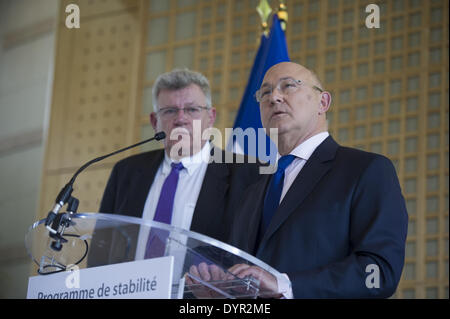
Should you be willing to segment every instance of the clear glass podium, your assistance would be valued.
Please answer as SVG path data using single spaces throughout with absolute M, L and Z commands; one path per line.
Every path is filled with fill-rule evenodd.
M 127 216 L 98 213 L 81 213 L 71 215 L 68 223 L 63 226 L 62 236 L 51 236 L 44 219 L 33 224 L 26 235 L 25 242 L 28 253 L 36 265 L 38 274 L 47 275 L 64 271 L 70 265 L 76 265 L 79 269 L 116 264 L 149 258 L 168 256 L 174 256 L 174 268 L 172 280 L 172 298 L 258 298 L 271 298 L 274 294 L 261 288 L 258 280 L 252 277 L 238 278 L 229 271 L 230 267 L 239 264 L 245 264 L 259 267 L 275 276 L 280 275 L 276 270 L 249 254 L 239 249 L 204 235 L 165 224 Z M 149 245 L 148 240 L 149 236 L 154 239 Z M 149 251 L 154 252 L 151 256 L 147 255 Z

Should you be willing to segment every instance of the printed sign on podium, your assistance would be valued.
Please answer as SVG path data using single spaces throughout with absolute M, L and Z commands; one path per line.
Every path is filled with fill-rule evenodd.
M 254 257 L 234 247 L 204 235 L 165 224 L 128 216 L 97 213 L 84 213 L 76 214 L 60 213 L 51 226 L 44 220 L 38 221 L 31 226 L 25 238 L 27 250 L 37 267 L 38 276 L 30 278 L 28 294 L 29 298 L 182 298 L 246 298 L 271 297 L 276 294 L 259 286 L 259 281 L 252 277 L 239 278 L 229 271 L 234 265 L 241 264 L 256 266 L 277 277 L 281 275 L 276 270 Z M 149 254 L 155 258 L 146 259 L 146 245 L 150 234 L 154 235 L 159 247 L 157 254 Z M 203 276 L 207 272 L 211 276 Z
M 156 258 L 110 265 L 81 269 L 75 266 L 63 272 L 60 272 L 46 276 L 35 276 L 29 278 L 29 282 L 27 296 L 28 299 L 125 299 L 132 298 L 169 299 L 171 296 L 174 256 L 168 256 L 166 257 Z

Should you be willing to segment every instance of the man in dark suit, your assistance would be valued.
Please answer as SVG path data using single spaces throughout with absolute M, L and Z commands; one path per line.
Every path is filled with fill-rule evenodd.
M 234 158 L 232 163 L 225 163 L 225 152 L 209 143 L 209 136 L 205 137 L 203 133 L 214 125 L 216 114 L 211 101 L 211 92 L 208 80 L 199 73 L 185 69 L 172 71 L 161 75 L 156 79 L 153 89 L 153 102 L 154 110 L 149 117 L 155 132 L 164 131 L 167 136 L 164 141 L 164 149 L 152 151 L 132 156 L 118 162 L 113 169 L 105 190 L 99 212 L 124 214 L 155 221 L 159 202 L 167 203 L 164 192 L 165 181 L 173 171 L 174 164 L 183 164 L 177 175 L 177 184 L 173 200 L 173 205 L 170 224 L 179 227 L 192 230 L 223 241 L 228 238 L 233 213 L 245 188 L 256 180 L 259 176 L 257 164 L 248 163 L 248 158 Z M 143 255 L 145 245 L 141 245 L 141 255 Z
M 260 280 L 262 289 L 291 298 L 379 298 L 391 296 L 395 291 L 402 272 L 408 219 L 404 201 L 395 170 L 390 160 L 380 155 L 340 146 L 328 134 L 325 114 L 331 104 L 331 94 L 325 91 L 314 73 L 302 66 L 291 62 L 283 62 L 269 69 L 256 96 L 260 104 L 262 121 L 264 128 L 278 128 L 278 150 L 280 156 L 277 173 L 263 177 L 246 191 L 243 202 L 236 215 L 231 234 L 231 243 L 255 256 L 281 272 L 283 276 L 277 278 L 257 267 L 241 264 L 233 266 L 230 271 L 241 278 L 251 275 Z

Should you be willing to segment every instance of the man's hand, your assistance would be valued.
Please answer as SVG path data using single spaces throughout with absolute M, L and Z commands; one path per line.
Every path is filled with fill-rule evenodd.
M 252 266 L 245 264 L 237 264 L 233 266 L 227 271 L 241 279 L 250 276 L 260 281 L 260 296 L 263 297 L 277 298 L 281 298 L 283 296 L 278 291 L 278 285 L 276 277 L 264 270 L 256 266 Z
M 224 296 L 214 290 L 202 285 L 196 278 L 209 283 L 219 289 L 223 288 L 227 286 L 226 282 L 236 280 L 236 278 L 243 279 L 250 276 L 259 281 L 259 293 L 260 297 L 279 298 L 283 296 L 278 291 L 278 285 L 276 277 L 259 267 L 246 264 L 237 264 L 229 268 L 227 272 L 225 272 L 219 267 L 213 264 L 209 265 L 205 263 L 201 263 L 197 266 L 194 265 L 189 268 L 189 273 L 185 275 L 186 284 L 191 286 L 192 293 L 198 298 L 223 298 Z M 245 294 L 249 293 L 245 287 L 236 287 L 233 289 L 237 293 Z
M 189 268 L 189 274 L 185 274 L 186 285 L 196 285 L 202 283 L 192 278 L 195 277 L 207 282 L 212 282 L 211 284 L 220 289 L 220 285 L 213 283 L 216 281 L 222 281 L 226 279 L 226 275 L 224 271 L 219 267 L 213 264 L 209 265 L 203 262 L 196 266 L 194 265 Z M 200 285 L 201 286 L 192 287 L 191 289 L 193 294 L 198 298 L 223 298 L 224 296 L 214 290 L 204 286 Z
M 203 262 L 198 265 L 198 267 L 194 265 L 190 267 L 190 269 L 189 273 L 198 278 L 205 281 L 216 281 L 225 279 L 226 276 L 224 271 L 220 268 L 214 264 L 209 265 Z M 193 282 L 190 278 L 190 277 L 187 278 Z

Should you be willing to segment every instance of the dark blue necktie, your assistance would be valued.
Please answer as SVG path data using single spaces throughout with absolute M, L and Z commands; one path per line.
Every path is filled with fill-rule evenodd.
M 171 163 L 172 168 L 170 173 L 166 178 L 163 184 L 154 217 L 154 221 L 171 224 L 172 213 L 173 211 L 174 199 L 177 187 L 179 177 L 179 173 L 184 167 L 182 163 Z M 169 234 L 164 230 L 151 228 L 146 247 L 145 255 L 145 259 L 149 258 L 162 257 L 164 254 L 166 242 Z
M 293 155 L 285 155 L 280 158 L 278 162 L 278 166 L 276 171 L 271 178 L 266 194 L 264 201 L 263 213 L 260 232 L 260 238 L 263 237 L 269 225 L 271 220 L 277 209 L 279 205 L 283 187 L 284 182 L 285 170 L 292 162 L 296 157 Z

